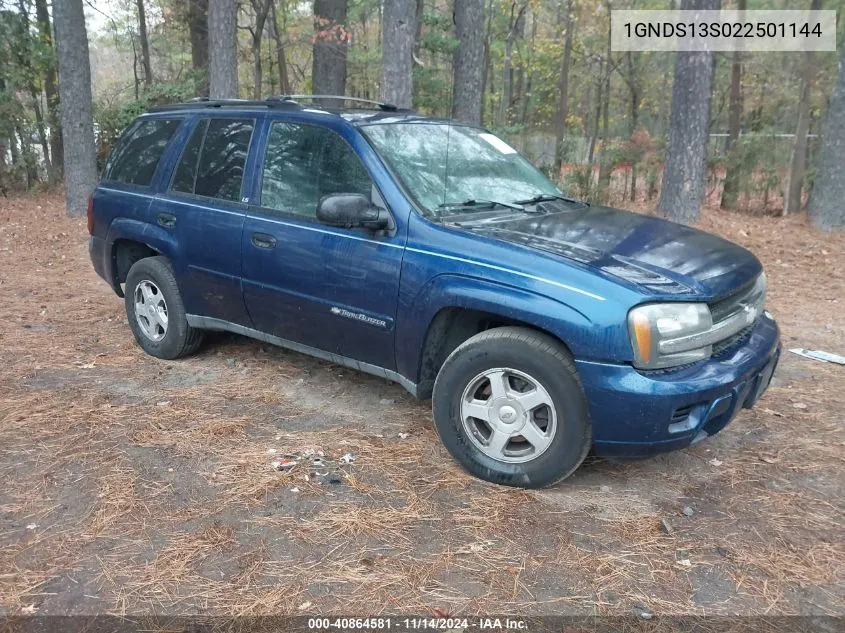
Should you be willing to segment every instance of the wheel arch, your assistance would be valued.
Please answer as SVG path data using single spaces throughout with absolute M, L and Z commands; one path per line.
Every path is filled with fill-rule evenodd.
M 405 361 L 400 366 L 402 373 L 417 383 L 417 396 L 422 399 L 430 398 L 436 376 L 449 354 L 466 340 L 482 331 L 505 326 L 520 326 L 551 336 L 574 355 L 586 345 L 586 334 L 593 323 L 585 315 L 560 302 L 524 289 L 488 281 L 450 275 L 441 275 L 433 280 L 415 299 L 407 313 L 417 324 L 415 331 L 404 331 L 396 359 Z
M 172 257 L 176 250 L 175 239 L 171 233 L 147 223 L 125 218 L 118 218 L 110 226 L 107 239 L 111 250 L 110 264 L 111 270 L 110 278 L 112 287 L 118 296 L 123 297 L 121 286 L 125 281 L 130 268 L 136 262 L 147 257 L 164 256 L 172 261 Z

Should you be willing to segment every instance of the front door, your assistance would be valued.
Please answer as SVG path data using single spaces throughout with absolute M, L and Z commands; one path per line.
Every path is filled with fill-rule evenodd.
M 394 369 L 394 325 L 404 240 L 397 233 L 326 227 L 316 221 L 316 208 L 320 197 L 334 193 L 360 193 L 371 197 L 373 202 L 385 206 L 369 174 L 352 148 L 337 132 L 322 126 L 275 120 L 268 133 L 260 184 L 260 204 L 250 207 L 243 230 L 243 283 L 245 302 L 255 328 L 274 336 L 380 367 Z
M 188 314 L 249 326 L 241 289 L 241 235 L 246 215 L 246 205 L 242 200 L 242 191 L 255 119 L 239 116 L 200 117 L 176 165 L 171 182 L 164 193 L 153 202 L 156 221 L 164 225 L 170 224 L 183 255 L 174 265 L 185 307 Z

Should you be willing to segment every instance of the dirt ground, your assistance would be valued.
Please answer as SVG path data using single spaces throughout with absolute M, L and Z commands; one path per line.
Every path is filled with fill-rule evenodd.
M 65 218 L 61 197 L 44 195 L 0 200 L 0 612 L 51 614 L 305 614 L 628 614 L 646 609 L 658 614 L 845 614 L 845 433 L 845 368 L 785 353 L 772 387 L 754 410 L 743 412 L 723 433 L 689 449 L 645 461 L 617 464 L 590 458 L 572 478 L 552 490 L 528 492 L 487 485 L 464 474 L 439 445 L 429 408 L 392 383 L 233 335 L 211 336 L 196 356 L 173 363 L 144 356 L 127 327 L 122 303 L 95 274 L 88 260 L 85 221 Z M 817 348 L 845 354 L 845 236 L 817 234 L 800 218 L 777 219 L 708 211 L 700 225 L 749 247 L 763 260 L 770 278 L 769 308 L 781 324 L 785 347 Z M 281 473 L 270 466 L 285 453 L 308 450 L 324 452 L 327 476 L 311 476 L 304 464 Z M 339 463 L 347 452 L 355 456 L 353 464 Z

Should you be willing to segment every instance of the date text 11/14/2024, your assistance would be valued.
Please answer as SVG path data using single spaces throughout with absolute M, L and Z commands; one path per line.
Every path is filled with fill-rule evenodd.
M 482 630 L 497 631 L 501 630 L 522 631 L 527 631 L 527 622 L 521 619 L 506 617 L 480 617 L 472 618 L 450 617 L 443 618 L 429 617 L 378 617 L 324 618 L 308 618 L 308 629 L 314 631 L 422 631 L 451 631 Z

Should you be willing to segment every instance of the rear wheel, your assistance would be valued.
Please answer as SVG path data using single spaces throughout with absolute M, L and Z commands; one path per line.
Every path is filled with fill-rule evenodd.
M 568 351 L 555 339 L 527 328 L 505 327 L 486 331 L 467 340 L 450 355 L 439 372 L 434 386 L 433 405 L 435 424 L 442 441 L 459 463 L 473 475 L 498 484 L 534 488 L 550 485 L 568 477 L 583 461 L 591 445 L 591 428 L 585 399 L 578 375 Z
M 125 288 L 125 305 L 128 321 L 137 342 L 148 354 L 163 359 L 174 359 L 194 353 L 202 342 L 203 332 L 188 325 L 183 304 L 170 263 L 163 257 L 151 257 L 136 261 L 128 272 Z

